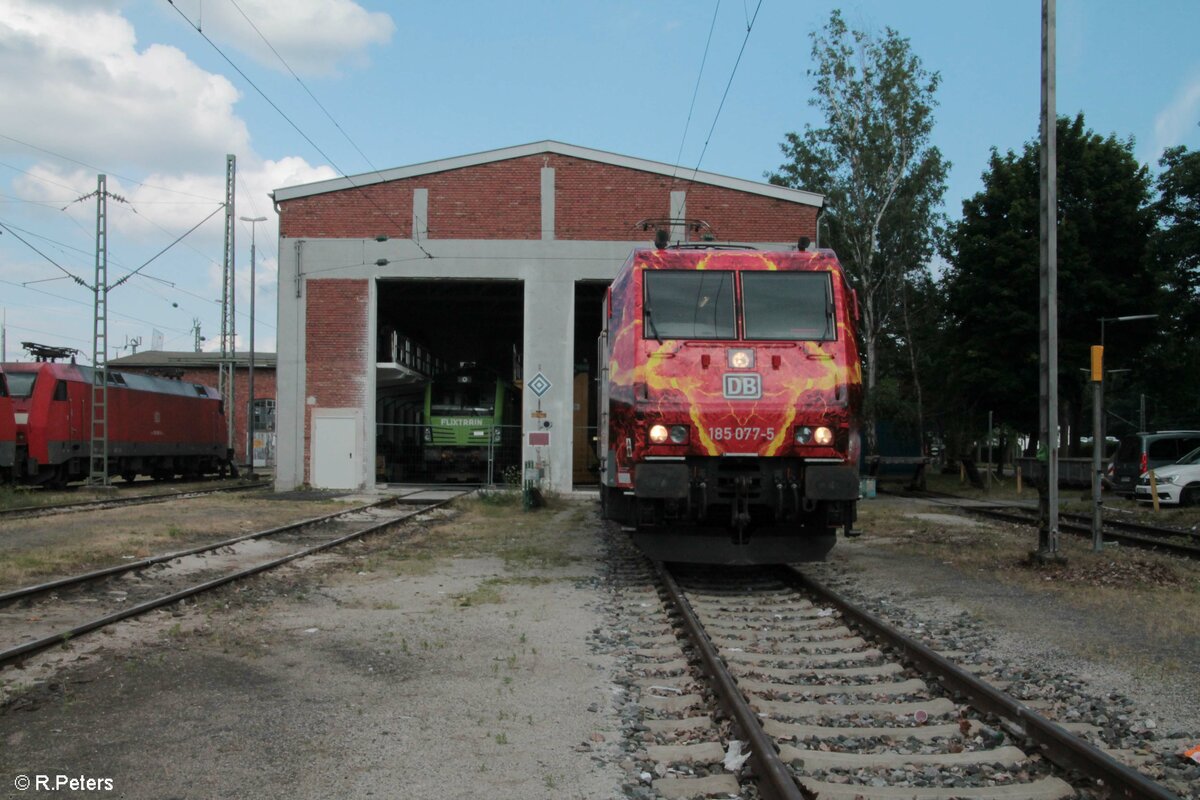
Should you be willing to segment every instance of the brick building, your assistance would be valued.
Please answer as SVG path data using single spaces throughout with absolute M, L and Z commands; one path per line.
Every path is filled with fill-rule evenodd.
M 109 368 L 126 372 L 164 376 L 218 388 L 220 357 L 218 353 L 146 350 L 128 356 L 112 359 L 108 362 Z M 256 352 L 254 360 L 255 432 L 256 467 L 274 467 L 275 459 L 276 358 L 274 353 Z M 246 464 L 247 436 L 247 419 L 249 415 L 249 352 L 234 354 L 234 401 L 237 407 L 233 415 L 235 461 L 240 465 Z
M 425 356 L 446 363 L 484 363 L 499 374 L 511 371 L 519 396 L 519 463 L 534 463 L 549 488 L 564 490 L 587 483 L 588 416 L 599 370 L 594 353 L 605 289 L 634 246 L 650 246 L 660 229 L 674 242 L 735 242 L 765 249 L 794 249 L 802 236 L 816 241 L 823 196 L 550 141 L 546 141 L 274 191 L 279 220 L 278 407 L 277 489 L 286 490 L 302 484 L 351 488 L 416 472 L 381 455 L 419 432 L 420 388 L 429 377 L 413 366 Z

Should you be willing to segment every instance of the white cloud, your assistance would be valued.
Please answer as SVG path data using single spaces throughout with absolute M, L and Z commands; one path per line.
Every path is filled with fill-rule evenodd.
M 368 11 L 352 0 L 237 0 L 233 2 L 204 3 L 200 0 L 175 0 L 194 22 L 202 11 L 204 32 L 221 41 L 227 41 L 272 69 L 285 70 L 271 47 L 299 74 L 329 74 L 342 62 L 363 63 L 366 47 L 388 43 L 396 27 L 388 13 Z
M 31 0 L 0 0 L 0 73 L 9 76 L 0 97 L 0 115 L 7 135 L 52 151 L 69 153 L 81 162 L 136 163 L 150 169 L 169 167 L 208 168 L 214 153 L 245 152 L 250 147 L 247 126 L 233 112 L 239 93 L 225 77 L 201 70 L 176 48 L 154 44 L 139 51 L 133 26 L 117 13 L 97 6 L 64 7 Z M 13 149 L 13 143 L 0 139 L 0 148 Z
M 1193 132 L 1200 120 L 1200 74 L 1195 74 L 1179 90 L 1170 104 L 1156 115 L 1154 125 L 1154 150 L 1153 159 L 1157 160 L 1164 149 L 1181 144 L 1189 132 Z

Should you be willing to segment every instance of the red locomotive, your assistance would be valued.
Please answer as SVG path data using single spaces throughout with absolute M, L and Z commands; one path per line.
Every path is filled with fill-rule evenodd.
M 0 483 L 11 480 L 15 459 L 16 437 L 16 428 L 12 401 L 8 394 L 7 385 L 4 370 L 0 366 Z
M 108 472 L 131 482 L 140 473 L 159 479 L 226 471 L 232 467 L 231 454 L 226 445 L 227 430 L 223 402 L 216 390 L 199 384 L 110 370 L 108 374 L 107 408 Z M 88 367 L 59 363 L 9 363 L 4 366 L 16 422 L 16 456 L 13 470 L 16 481 L 57 486 L 89 476 L 91 466 L 93 370 Z
M 602 373 L 599 412 L 602 505 L 605 517 L 634 527 L 634 542 L 651 557 L 664 560 L 740 564 L 822 560 L 833 546 L 838 525 L 849 531 L 857 515 L 859 442 L 858 417 L 863 388 L 855 332 L 858 304 L 835 255 L 827 250 L 769 251 L 706 249 L 635 249 L 609 289 L 598 350 Z

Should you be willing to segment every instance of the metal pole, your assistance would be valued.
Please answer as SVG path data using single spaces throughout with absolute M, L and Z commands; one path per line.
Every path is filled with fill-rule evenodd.
M 241 221 L 250 222 L 252 226 L 252 237 L 250 265 L 250 311 L 248 389 L 247 440 L 247 469 L 249 478 L 254 479 L 254 450 L 255 388 L 254 384 L 255 374 L 255 277 L 256 251 L 256 223 L 266 221 L 267 217 L 240 217 Z
M 992 482 L 992 471 L 993 449 L 992 439 L 994 422 L 993 421 L 993 412 L 989 410 L 988 417 L 988 436 L 987 440 L 988 462 L 987 472 L 986 491 L 990 493 Z
M 108 486 L 107 375 L 107 332 L 107 296 L 108 292 L 107 273 L 107 204 L 106 175 L 100 173 L 97 184 L 97 210 L 95 274 L 93 287 L 94 297 L 91 406 L 90 457 L 89 486 Z
M 1039 554 L 1054 559 L 1059 558 L 1058 489 L 1058 380 L 1056 215 L 1057 209 L 1056 164 L 1055 57 L 1055 0 L 1042 0 L 1041 176 L 1040 211 L 1040 362 L 1039 379 L 1041 400 L 1040 417 L 1040 431 L 1046 451 L 1045 476 L 1046 486 L 1040 497 Z
M 1093 411 L 1093 434 L 1094 438 L 1093 455 L 1092 497 L 1093 504 L 1092 523 L 1093 552 L 1101 552 L 1104 547 L 1102 531 L 1102 485 L 1103 467 L 1102 462 L 1103 440 L 1103 347 L 1092 348 L 1092 355 Z

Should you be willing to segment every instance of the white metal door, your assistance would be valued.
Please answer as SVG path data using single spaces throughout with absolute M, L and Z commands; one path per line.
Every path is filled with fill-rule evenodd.
M 359 476 L 361 472 L 357 450 L 357 425 L 355 416 L 313 416 L 312 462 L 311 478 L 313 487 L 339 489 L 359 488 L 361 482 Z

